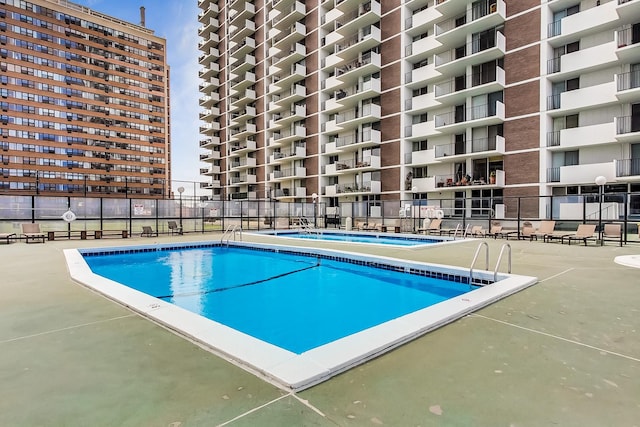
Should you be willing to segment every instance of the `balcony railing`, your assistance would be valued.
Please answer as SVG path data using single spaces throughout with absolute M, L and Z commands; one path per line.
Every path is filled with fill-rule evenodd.
M 435 121 L 435 127 L 439 127 L 449 125 L 455 123 L 459 123 L 468 121 L 481 119 L 494 116 L 498 113 L 497 103 L 493 104 L 486 104 L 469 108 L 465 110 L 457 111 L 436 115 L 434 119 Z
M 560 167 L 553 167 L 547 169 L 547 182 L 560 182 Z
M 630 159 L 624 159 L 616 161 L 616 177 L 639 176 L 640 174 L 640 158 L 634 158 Z
M 616 118 L 616 134 L 620 135 L 630 133 L 636 132 L 640 132 L 640 114 L 635 116 L 624 116 Z
M 640 87 L 640 71 L 636 70 L 631 72 L 623 73 L 617 75 L 617 90 L 621 91 L 638 88 Z
M 480 138 L 472 140 L 472 151 L 473 153 L 496 150 L 496 137 L 495 136 L 491 137 L 485 138 Z
M 560 146 L 560 132 L 559 130 L 557 131 L 552 131 L 547 133 L 547 147 L 553 147 Z

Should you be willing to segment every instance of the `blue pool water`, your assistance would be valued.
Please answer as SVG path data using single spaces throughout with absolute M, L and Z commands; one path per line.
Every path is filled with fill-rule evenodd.
M 306 233 L 302 232 L 276 232 L 274 235 L 281 237 L 316 240 L 375 244 L 388 245 L 405 246 L 409 247 L 428 244 L 441 243 L 442 240 L 431 238 L 426 238 L 402 236 L 391 236 L 376 234 L 345 233 L 333 232 Z
M 349 335 L 467 292 L 471 290 L 468 284 L 360 265 L 329 258 L 297 253 L 284 253 L 247 248 L 214 246 L 212 247 L 84 256 L 93 272 L 206 317 L 257 338 L 298 354 Z

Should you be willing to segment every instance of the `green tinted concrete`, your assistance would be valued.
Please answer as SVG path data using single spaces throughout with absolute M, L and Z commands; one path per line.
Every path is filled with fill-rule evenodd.
M 0 245 L 3 274 L 0 283 L 0 425 L 47 426 L 306 426 L 359 425 L 415 426 L 612 426 L 637 425 L 640 418 L 640 270 L 613 264 L 614 256 L 640 253 L 640 245 L 585 247 L 512 240 L 513 272 L 540 277 L 538 284 L 299 394 L 291 395 L 207 351 L 70 280 L 61 250 L 67 248 L 210 239 L 220 238 L 214 234 L 169 237 Z M 313 245 L 468 267 L 479 241 L 472 241 L 437 249 L 395 249 L 317 242 Z M 486 240 L 491 248 L 492 269 L 503 240 Z M 275 241 L 271 238 L 245 235 L 245 240 Z

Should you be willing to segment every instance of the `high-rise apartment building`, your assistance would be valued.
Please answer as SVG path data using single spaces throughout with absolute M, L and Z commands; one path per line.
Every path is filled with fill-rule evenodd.
M 223 1 L 200 0 L 201 65 L 202 147 L 209 151 L 200 158 L 212 165 L 201 172 L 212 177 L 209 185 L 215 196 L 226 199 L 271 198 L 287 201 L 309 200 L 314 192 L 331 206 L 343 201 L 431 199 L 455 213 L 486 216 L 497 203 L 504 204 L 508 214 L 516 211 L 514 196 L 527 197 L 518 208 L 533 217 L 548 215 L 552 198 L 538 197 L 596 193 L 595 176 L 605 176 L 608 191 L 640 191 L 640 40 L 640 0 L 425 0 Z
M 166 41 L 144 26 L 144 9 L 141 8 L 141 25 L 135 25 L 64 0 L 0 0 L 0 194 L 85 195 L 89 197 L 107 196 L 160 198 L 168 194 L 170 175 L 169 71 L 166 60 Z

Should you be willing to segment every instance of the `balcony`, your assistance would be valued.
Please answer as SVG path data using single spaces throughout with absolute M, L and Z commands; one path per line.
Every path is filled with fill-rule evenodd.
M 359 134 L 353 133 L 349 135 L 336 138 L 335 143 L 335 151 L 347 152 L 356 151 L 368 147 L 380 145 L 381 141 L 381 131 L 369 128 L 361 131 Z
M 608 182 L 616 182 L 616 173 L 615 160 L 609 162 L 556 167 L 547 169 L 547 182 L 555 182 L 568 185 L 585 184 L 593 184 L 594 177 L 599 176 L 604 176 Z
M 294 64 L 291 68 L 285 72 L 282 72 L 274 76 L 273 77 L 273 82 L 269 88 L 269 92 L 276 92 L 284 89 L 305 78 L 306 76 L 306 67 L 301 64 Z
M 555 117 L 577 113 L 590 108 L 606 106 L 619 103 L 616 94 L 616 83 L 612 81 L 606 83 L 564 92 L 549 96 L 547 102 L 548 113 Z
M 457 45 L 464 42 L 467 34 L 471 34 L 495 27 L 503 23 L 506 19 L 506 5 L 504 0 L 486 0 L 474 3 L 472 8 L 455 18 L 440 22 L 435 25 L 435 33 L 437 41 L 445 45 Z
M 434 147 L 435 160 L 440 161 L 444 161 L 451 162 L 458 161 L 469 158 L 482 158 L 492 156 L 499 156 L 505 154 L 505 139 L 501 136 L 495 136 L 491 138 L 478 138 L 465 142 L 453 143 L 438 145 Z
M 240 143 L 234 143 L 230 144 L 229 149 L 229 155 L 238 155 L 254 151 L 256 150 L 256 141 L 248 139 Z
M 632 28 L 628 28 L 616 32 L 615 40 L 617 47 L 615 51 L 617 57 L 622 61 L 629 63 L 634 63 L 640 54 L 640 37 L 633 35 Z
M 274 55 L 272 64 L 269 68 L 269 74 L 272 75 L 287 69 L 291 69 L 292 65 L 300 61 L 306 57 L 306 48 L 304 44 L 300 43 L 295 43 L 286 51 L 278 55 Z
M 302 159 L 306 157 L 306 147 L 303 145 L 297 146 L 291 149 L 278 151 L 271 154 L 269 158 L 269 164 L 280 164 Z
M 198 14 L 198 21 L 202 23 L 206 22 L 209 19 L 218 15 L 219 9 L 217 3 L 208 2 L 197 5 L 201 8 L 207 7 L 203 10 Z
M 306 105 L 294 105 L 292 109 L 288 111 L 281 113 L 277 113 L 273 114 L 272 118 L 269 124 L 269 128 L 273 129 L 278 128 L 289 127 L 291 123 L 297 121 L 302 120 L 306 118 Z
M 254 55 L 247 54 L 249 55 L 245 55 L 243 60 L 239 60 L 232 62 L 233 66 L 231 70 L 231 74 L 240 75 L 249 70 L 255 67 L 256 63 L 256 59 Z
M 219 38 L 218 34 L 214 32 L 215 33 L 210 33 L 208 38 L 202 40 L 198 43 L 198 47 L 200 51 L 206 52 L 209 48 L 214 47 L 216 47 L 219 43 Z
M 616 42 L 609 42 L 600 45 L 570 53 L 564 55 L 560 57 L 554 58 L 548 61 L 547 68 L 548 74 L 554 74 L 549 76 L 550 80 L 555 81 L 565 80 L 574 76 L 579 73 L 586 73 L 609 67 L 618 61 L 616 54 Z
M 208 52 L 200 55 L 198 59 L 200 65 L 203 65 L 210 62 L 217 60 L 220 55 L 219 51 L 216 47 L 213 47 L 209 48 Z
M 485 93 L 489 93 L 504 90 L 506 84 L 505 79 L 505 72 L 501 67 L 496 67 L 492 69 L 452 79 L 435 85 L 435 96 L 436 101 L 446 104 L 452 104 L 462 102 L 468 97 L 473 97 Z
M 354 109 L 340 114 L 336 116 L 336 125 L 341 129 L 353 128 L 365 124 L 379 121 L 381 118 L 381 106 L 374 104 L 368 104 L 363 106 L 359 109 Z
M 214 119 L 220 115 L 220 112 L 218 107 L 213 107 L 209 109 L 207 109 L 202 111 L 199 115 L 200 120 L 206 121 Z
M 255 33 L 256 29 L 256 25 L 254 21 L 249 19 L 245 19 L 243 23 L 236 26 L 229 26 L 230 31 L 229 42 L 241 43 L 245 39 Z
M 578 13 L 563 18 L 559 21 L 552 22 L 548 27 L 547 34 L 553 46 L 559 46 L 578 39 L 587 34 L 594 34 L 608 28 L 614 28 L 618 26 L 617 22 L 619 18 L 616 9 L 617 5 L 617 1 L 603 2 L 601 5 L 582 10 Z
M 441 72 L 436 70 L 435 63 L 431 60 L 429 64 L 418 68 L 415 68 L 411 71 L 406 73 L 405 78 L 405 82 L 407 85 L 411 84 L 411 87 L 416 87 L 420 84 L 437 78 L 442 76 Z
M 232 95 L 237 95 L 252 85 L 256 83 L 256 77 L 255 73 L 251 72 L 246 72 L 239 78 L 235 79 L 230 82 L 231 86 Z
M 439 114 L 434 117 L 435 128 L 443 132 L 452 133 L 469 127 L 488 126 L 504 122 L 505 118 L 505 108 L 503 102 L 497 101 L 494 105 L 488 104 L 482 105 L 465 109 L 458 109 L 455 111 L 443 114 Z
M 555 149 L 564 150 L 575 149 L 580 147 L 601 145 L 611 143 L 616 141 L 615 122 L 597 124 L 584 126 L 553 131 L 547 134 L 547 147 L 552 150 Z
M 276 189 L 274 198 L 278 199 L 295 198 L 303 198 L 307 196 L 307 191 L 306 187 L 297 187 L 293 188 L 286 188 Z
M 430 177 L 422 178 L 422 183 L 420 179 L 414 178 L 412 182 L 412 186 L 418 186 L 418 192 L 427 192 L 438 191 L 436 192 L 450 191 L 454 192 L 458 191 L 493 188 L 504 188 L 506 183 L 506 176 L 504 170 L 495 170 L 495 176 L 490 176 L 487 181 L 483 176 L 469 182 L 465 182 L 461 178 L 459 174 L 452 173 L 452 174 L 437 175 Z
M 211 17 L 208 22 L 204 23 L 198 30 L 198 35 L 204 39 L 208 38 L 210 33 L 217 31 L 219 27 L 219 22 L 217 18 Z
M 251 19 L 255 15 L 256 11 L 255 6 L 252 2 L 242 2 L 241 8 L 237 9 L 228 9 L 229 21 L 229 26 L 238 26 L 242 25 L 243 20 Z
M 351 0 L 347 0 L 336 4 L 336 8 L 344 13 L 335 19 L 335 31 L 345 34 L 352 33 L 357 29 L 379 22 L 382 15 L 381 2 L 374 0 L 364 4 L 359 1 Z
M 616 117 L 614 122 L 615 124 L 616 135 L 615 137 L 618 142 L 637 142 L 640 138 L 640 115 L 634 115 L 632 116 L 628 116 Z
M 220 143 L 220 138 L 216 136 L 206 139 L 200 141 L 200 147 L 203 148 L 207 149 L 211 149 L 218 146 Z
M 217 92 L 213 92 L 209 95 L 205 96 L 199 98 L 199 105 L 203 107 L 211 107 L 215 104 L 219 102 L 220 98 L 218 93 Z
M 199 161 L 209 162 L 213 162 L 220 159 L 221 155 L 220 151 L 211 151 L 211 152 L 204 154 L 200 154 L 199 159 L 201 160 Z
M 302 100 L 306 98 L 306 87 L 301 84 L 295 84 L 287 91 L 278 95 L 278 99 L 275 101 L 275 105 L 282 108 L 285 108 L 294 103 Z
M 425 165 L 431 164 L 435 162 L 435 149 L 431 149 L 411 152 L 406 154 L 405 160 L 405 164 L 414 166 Z
M 220 130 L 220 124 L 217 122 L 210 122 L 212 123 L 207 123 L 200 126 L 199 131 L 199 133 L 208 135 L 212 135 L 218 131 Z
M 306 129 L 304 126 L 296 125 L 293 130 L 282 131 L 274 132 L 270 140 L 269 146 L 273 146 L 280 145 L 292 142 L 297 140 L 306 138 Z
M 232 159 L 229 163 L 229 170 L 237 171 L 256 167 L 256 159 L 248 156 L 244 156 L 244 157 Z
M 204 82 L 199 85 L 199 89 L 201 93 L 207 94 L 211 93 L 213 91 L 217 91 L 219 87 L 219 79 L 216 77 L 211 77 L 209 80 Z
M 229 55 L 234 61 L 245 57 L 245 55 L 250 54 L 256 47 L 255 38 L 247 37 L 240 42 L 231 47 L 229 51 Z
M 405 29 L 410 35 L 419 34 L 424 32 L 433 27 L 434 20 L 441 18 L 442 15 L 437 11 L 435 7 L 428 7 L 415 13 L 405 20 Z
M 631 178 L 626 180 L 640 181 L 640 158 L 633 158 L 631 159 L 621 159 L 615 161 L 616 169 L 616 177 Z
M 303 40 L 306 35 L 306 29 L 305 25 L 299 22 L 295 22 L 295 23 L 285 30 L 279 32 L 279 34 L 273 39 L 272 44 L 273 47 L 281 50 L 285 49 L 292 45 L 296 42 Z
M 367 74 L 372 74 L 381 70 L 382 63 L 380 54 L 371 52 L 361 58 L 335 69 L 335 75 L 338 80 L 344 83 L 355 81 L 360 76 Z
M 332 66 L 339 66 L 344 61 L 348 61 L 360 52 L 366 51 L 380 45 L 382 41 L 381 31 L 379 28 L 371 26 L 366 33 L 363 30 L 351 35 L 347 38 L 337 40 L 335 48 L 336 53 L 334 54 L 336 58 Z M 330 59 L 326 58 L 326 65 L 329 65 Z
M 619 101 L 633 103 L 640 99 L 640 71 L 634 71 L 632 72 L 622 73 L 616 75 L 614 81 L 615 81 L 617 90 L 616 95 Z
M 379 194 L 381 191 L 381 181 L 369 181 L 361 184 L 355 183 L 340 184 L 330 185 L 325 187 L 325 196 L 331 197 L 349 195 Z
M 277 170 L 270 173 L 269 178 L 270 181 L 282 181 L 302 178 L 306 178 L 306 168 L 302 167 L 295 167 L 281 170 Z
M 378 78 L 372 78 L 365 82 L 359 82 L 358 84 L 345 89 L 341 89 L 335 92 L 335 100 L 336 104 L 344 108 L 355 107 L 360 101 L 378 96 L 381 94 L 381 80 Z
M 257 192 L 253 191 L 255 192 L 233 192 L 229 194 L 232 200 L 253 200 L 257 198 Z
M 331 175 L 350 174 L 354 174 L 371 171 L 379 170 L 381 166 L 381 159 L 379 155 L 372 155 L 363 153 L 362 159 L 360 160 L 351 159 L 338 161 L 333 164 L 327 165 L 326 169 L 326 173 Z M 333 169 L 329 167 L 333 165 Z
M 291 27 L 294 23 L 303 19 L 306 14 L 306 10 L 305 3 L 300 1 L 294 1 L 290 6 L 285 9 L 280 9 L 278 4 L 274 4 L 274 10 L 278 10 L 279 13 L 272 18 L 272 27 L 282 30 Z M 286 2 L 281 4 L 286 7 Z
M 206 80 L 207 79 L 212 76 L 214 76 L 218 75 L 219 71 L 220 71 L 219 64 L 215 62 L 212 62 L 205 67 L 199 70 L 199 77 Z
M 506 41 L 505 37 L 502 33 L 497 31 L 493 40 L 489 37 L 475 40 L 470 43 L 461 46 L 435 55 L 435 62 L 436 70 L 444 74 L 453 75 L 463 74 L 468 66 L 476 65 L 488 62 L 499 58 L 505 56 L 506 52 Z

